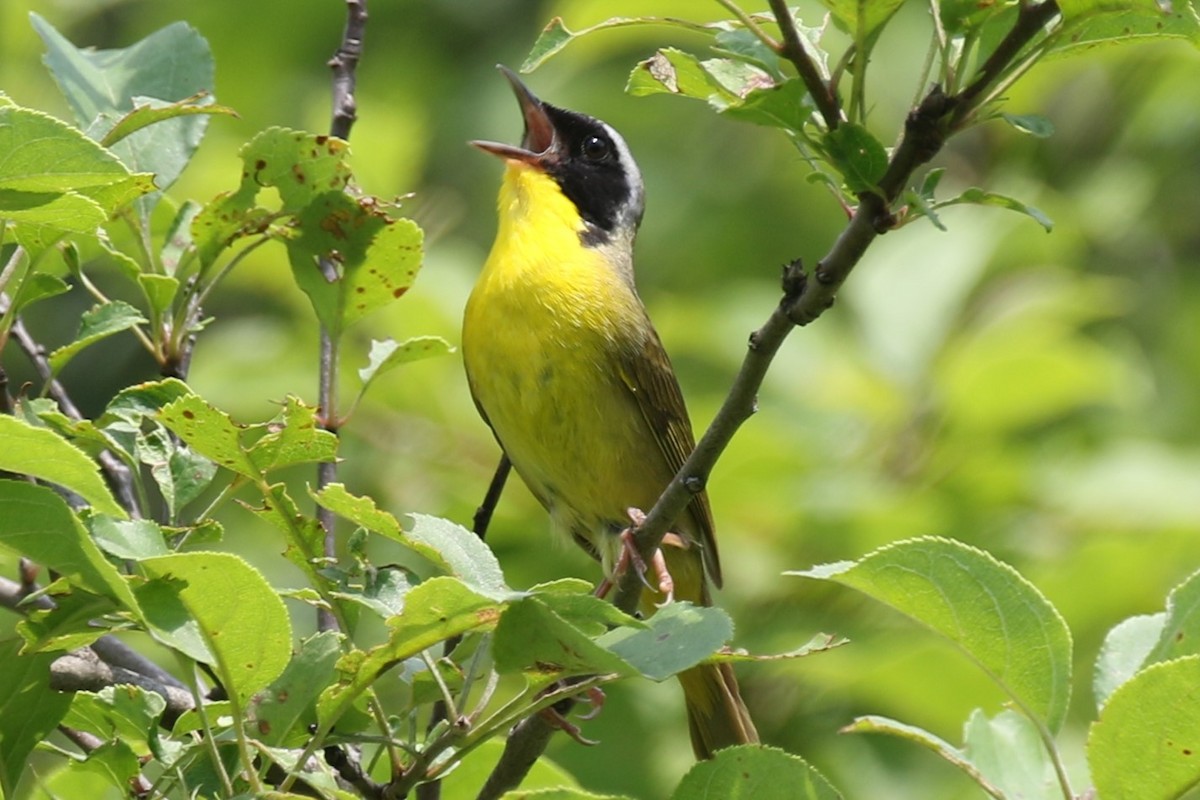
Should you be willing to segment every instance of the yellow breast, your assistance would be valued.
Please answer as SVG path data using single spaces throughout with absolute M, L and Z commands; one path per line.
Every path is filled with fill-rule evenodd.
M 499 229 L 495 244 L 468 303 L 464 319 L 463 355 L 473 395 L 519 474 L 548 509 L 559 528 L 587 539 L 605 556 L 610 548 L 604 533 L 627 524 L 626 507 L 649 507 L 666 481 L 664 464 L 628 387 L 620 381 L 620 355 L 641 344 L 650 325 L 631 283 L 599 251 L 583 246 L 578 235 L 584 226 L 574 206 L 545 173 L 510 163 L 501 191 Z

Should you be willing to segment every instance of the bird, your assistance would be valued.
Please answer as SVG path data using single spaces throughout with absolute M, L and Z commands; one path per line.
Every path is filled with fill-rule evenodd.
M 498 65 L 517 98 L 525 126 L 520 146 L 480 140 L 470 144 L 506 162 L 498 202 L 498 227 L 494 243 L 465 307 L 461 343 L 468 382 L 475 404 L 516 472 L 549 514 L 553 527 L 601 563 L 605 578 L 611 581 L 630 549 L 622 535 L 656 500 L 695 447 L 690 420 L 672 365 L 634 285 L 633 245 L 646 205 L 643 179 L 626 142 L 614 128 L 599 119 L 542 102 L 510 69 Z M 710 582 L 719 588 L 722 580 L 710 503 L 700 491 L 665 538 L 657 558 L 659 584 L 646 583 L 638 607 L 646 617 L 671 598 L 711 606 Z M 700 664 L 679 674 L 696 758 L 708 759 L 720 748 L 759 741 L 730 664 Z

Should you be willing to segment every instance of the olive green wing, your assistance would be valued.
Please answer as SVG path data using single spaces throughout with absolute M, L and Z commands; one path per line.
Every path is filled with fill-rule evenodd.
M 684 399 L 667 354 L 655 330 L 646 322 L 647 335 L 622 353 L 621 378 L 632 394 L 672 474 L 676 474 L 695 448 L 695 442 Z M 700 539 L 703 560 L 710 578 L 717 587 L 721 587 L 722 579 L 711 510 L 706 492 L 700 492 L 693 497 L 688 509 Z

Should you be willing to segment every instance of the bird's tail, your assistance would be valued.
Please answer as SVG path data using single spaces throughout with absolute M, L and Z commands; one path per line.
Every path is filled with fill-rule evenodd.
M 709 759 L 719 749 L 739 744 L 759 743 L 758 734 L 740 694 L 735 675 L 729 663 L 703 664 L 685 671 L 677 675 L 684 692 L 693 749 L 698 759 Z

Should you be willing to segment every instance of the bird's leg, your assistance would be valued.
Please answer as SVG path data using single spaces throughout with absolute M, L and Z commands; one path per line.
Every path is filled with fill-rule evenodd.
M 570 710 L 575 698 L 565 698 L 552 706 L 542 710 L 539 714 L 551 727 L 561 730 L 578 743 L 587 746 L 592 746 L 599 743 L 583 736 L 580 727 L 571 722 L 565 716 Z M 591 687 L 585 691 L 587 702 L 592 708 L 586 713 L 579 717 L 583 720 L 591 720 L 601 712 L 605 701 L 605 693 L 598 687 Z
M 612 578 L 605 578 L 597 588 L 596 596 L 604 598 L 611 589 L 614 581 L 632 563 L 646 588 L 665 595 L 664 605 L 673 601 L 674 581 L 668 570 L 661 548 L 656 548 L 651 558 L 651 565 L 658 580 L 658 587 L 651 585 L 646 579 L 647 565 L 638 552 L 633 532 L 645 522 L 646 514 L 639 509 L 631 507 L 626 511 L 633 525 L 623 530 L 619 535 L 622 544 L 621 553 L 615 566 Z

